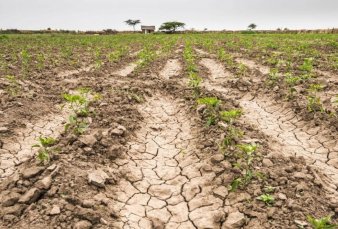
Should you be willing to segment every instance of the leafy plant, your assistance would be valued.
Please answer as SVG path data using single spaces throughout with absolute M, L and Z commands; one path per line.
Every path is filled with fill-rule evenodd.
M 231 125 L 227 127 L 226 133 L 224 138 L 222 139 L 220 145 L 219 143 L 219 148 L 221 152 L 225 155 L 227 155 L 227 153 L 226 151 L 228 147 L 236 144 L 237 139 L 241 138 L 244 134 L 241 130 L 236 128 Z
M 269 205 L 273 204 L 275 200 L 273 196 L 269 194 L 262 194 L 261 196 L 257 197 L 257 199 L 262 201 L 267 205 Z
M 89 111 L 89 106 L 91 101 L 95 101 L 100 99 L 100 95 L 99 94 L 91 95 L 91 90 L 88 88 L 82 88 L 78 89 L 76 94 L 63 94 L 63 98 L 68 102 L 70 110 L 71 109 L 73 113 L 74 114 L 69 115 L 69 121 L 65 126 L 65 131 L 68 131 L 69 129 L 73 129 L 74 133 L 77 134 L 81 134 L 87 129 L 88 125 L 87 121 L 84 118 L 88 116 L 90 112 Z
M 219 105 L 221 101 L 215 97 L 203 97 L 205 98 L 201 98 L 197 99 L 197 103 L 202 105 L 206 105 L 206 109 L 205 111 L 207 118 L 207 124 L 208 126 L 217 124 L 218 118 L 218 113 L 217 108 Z
M 331 221 L 331 216 L 327 216 L 319 219 L 317 219 L 311 216 L 308 216 L 307 219 L 308 221 L 314 229 L 333 229 L 338 228 L 338 224 L 332 224 Z
M 17 96 L 19 92 L 21 87 L 20 86 L 15 76 L 11 75 L 8 75 L 5 77 L 9 84 L 6 88 L 6 91 L 12 96 Z
M 228 123 L 232 123 L 233 121 L 241 116 L 243 112 L 241 110 L 237 109 L 232 109 L 228 111 L 222 111 L 220 112 L 220 116 L 221 120 L 222 120 Z
M 45 164 L 49 163 L 50 159 L 50 151 L 49 147 L 53 146 L 56 142 L 56 139 L 55 139 L 51 137 L 39 137 L 39 143 L 32 146 L 32 148 L 36 147 L 39 148 L 37 156 L 37 158 L 41 163 Z
M 300 66 L 299 67 L 300 70 L 307 72 L 310 72 L 308 73 L 312 72 L 313 68 L 313 58 L 305 58 L 303 64 Z

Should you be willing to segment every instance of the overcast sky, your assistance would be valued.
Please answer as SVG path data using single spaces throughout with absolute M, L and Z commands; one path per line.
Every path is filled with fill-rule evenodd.
M 173 20 L 181 21 L 186 23 L 186 28 L 205 29 L 244 29 L 251 23 L 256 23 L 259 29 L 274 29 L 278 28 L 301 29 L 329 28 L 338 27 L 338 0 L 0 0 L 0 28 L 5 29 L 13 28 L 22 29 L 45 29 L 49 27 L 56 29 L 89 30 L 98 30 L 110 28 L 120 30 L 130 29 L 123 22 L 128 19 L 140 19 L 144 25 L 154 25 L 158 26 L 163 22 Z

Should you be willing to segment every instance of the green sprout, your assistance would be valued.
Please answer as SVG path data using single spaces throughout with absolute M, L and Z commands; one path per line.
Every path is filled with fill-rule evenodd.
M 332 224 L 331 221 L 331 216 L 327 216 L 319 219 L 317 219 L 311 216 L 308 216 L 307 219 L 309 223 L 310 223 L 313 228 L 314 229 L 334 229 L 338 227 L 338 225 L 336 224 Z
M 50 160 L 50 151 L 49 147 L 53 146 L 56 142 L 56 139 L 55 139 L 51 137 L 42 137 L 40 136 L 38 140 L 39 140 L 39 143 L 33 145 L 32 148 L 36 148 L 35 147 L 39 148 L 37 156 L 37 158 L 40 162 L 44 164 L 48 164 Z
M 258 200 L 263 201 L 266 205 L 270 205 L 274 203 L 275 200 L 273 196 L 269 194 L 262 194 L 261 196 L 257 197 Z
M 228 123 L 232 123 L 233 121 L 241 116 L 243 112 L 241 110 L 237 109 L 230 109 L 232 110 L 225 111 L 221 111 L 220 114 L 220 118 L 224 121 Z

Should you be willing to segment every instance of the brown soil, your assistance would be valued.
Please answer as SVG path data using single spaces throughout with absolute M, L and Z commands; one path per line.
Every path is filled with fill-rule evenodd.
M 251 96 L 244 81 L 233 77 L 216 61 L 210 58 L 201 60 L 199 72 L 203 77 L 201 96 L 216 96 L 222 100 L 220 109 L 243 108 L 244 116 L 233 125 L 244 131 L 244 138 L 236 140 L 236 144 L 254 142 L 259 144 L 253 163 L 257 176 L 247 185 L 232 193 L 229 189 L 230 183 L 242 173 L 236 166 L 240 159 L 221 154 L 217 145 L 227 132 L 221 124 L 207 127 L 201 110 L 196 108 L 196 102 L 183 71 L 184 67 L 180 50 L 164 58 L 159 58 L 148 66 L 137 71 L 130 68 L 126 71 L 119 71 L 135 61 L 135 57 L 91 71 L 80 71 L 62 77 L 75 78 L 72 82 L 51 79 L 49 88 L 46 82 L 42 83 L 38 98 L 53 96 L 48 102 L 40 98 L 37 103 L 44 109 L 60 106 L 64 102 L 57 97 L 63 92 L 80 87 L 89 87 L 102 95 L 102 99 L 92 103 L 89 128 L 80 137 L 64 131 L 64 116 L 68 115 L 54 108 L 49 115 L 42 115 L 38 109 L 34 111 L 34 118 L 25 120 L 26 126 L 19 126 L 12 122 L 1 136 L 0 150 L 7 152 L 1 155 L 1 166 L 7 167 L 0 185 L 0 228 L 223 228 L 296 228 L 300 224 L 306 224 L 307 215 L 318 217 L 333 215 L 333 222 L 337 221 L 338 203 L 335 155 L 338 150 L 334 135 L 323 126 L 315 127 L 302 121 L 291 107 L 283 103 L 277 103 L 266 96 Z M 39 164 L 33 155 L 37 152 L 28 149 L 38 135 L 52 135 L 58 139 L 48 165 Z M 276 201 L 269 207 L 256 198 L 266 192 L 267 185 L 273 187 L 271 193 Z M 8 108 L 3 113 L 16 110 Z M 27 120 L 34 120 L 29 125 Z M 229 149 L 233 154 L 236 149 Z M 17 98 L 16 102 L 25 100 Z

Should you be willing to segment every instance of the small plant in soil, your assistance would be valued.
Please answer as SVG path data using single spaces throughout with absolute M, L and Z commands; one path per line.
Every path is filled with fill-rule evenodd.
M 17 96 L 20 90 L 20 86 L 15 76 L 11 75 L 8 75 L 5 77 L 7 81 L 9 84 L 6 88 L 7 93 L 12 96 Z
M 275 187 L 271 186 L 272 185 L 268 185 L 264 187 L 264 191 L 267 193 L 273 193 L 275 191 Z
M 237 68 L 237 73 L 239 76 L 243 76 L 247 73 L 248 69 L 249 68 L 245 65 L 241 63 L 240 63 Z
M 215 97 L 203 97 L 205 98 L 201 98 L 197 99 L 197 103 L 201 105 L 206 105 L 205 114 L 207 118 L 207 124 L 208 126 L 217 124 L 218 118 L 218 107 L 221 101 Z
M 305 58 L 303 63 L 300 67 L 299 65 L 299 70 L 304 71 L 310 73 L 312 72 L 313 68 L 313 58 Z
M 266 205 L 270 205 L 274 203 L 275 200 L 273 196 L 269 194 L 262 194 L 261 196 L 257 197 L 258 200 L 263 201 Z
M 228 147 L 235 145 L 238 140 L 244 135 L 244 132 L 237 128 L 231 125 L 227 127 L 227 128 L 225 136 L 221 141 L 221 142 L 219 145 L 219 149 L 224 155 L 228 155 L 227 151 Z
M 51 137 L 39 137 L 39 143 L 32 146 L 32 148 L 36 147 L 39 148 L 38 151 L 37 158 L 40 162 L 44 164 L 48 164 L 50 160 L 50 151 L 51 153 L 50 147 L 54 145 L 56 143 L 56 139 L 55 139 Z
M 331 216 L 327 216 L 319 219 L 317 219 L 311 216 L 308 216 L 307 219 L 310 224 L 311 225 L 313 229 L 334 229 L 338 228 L 338 225 L 336 224 L 332 224 L 331 221 Z
M 232 109 L 228 111 L 222 111 L 220 112 L 220 116 L 221 120 L 225 121 L 226 122 L 232 124 L 230 123 L 234 123 L 232 122 L 237 119 L 243 114 L 242 110 L 236 109 Z
M 272 87 L 276 85 L 279 79 L 278 70 L 279 69 L 271 69 L 268 75 L 266 82 L 267 85 Z
M 88 126 L 88 122 L 84 118 L 88 117 L 90 112 L 89 109 L 90 102 L 95 101 L 100 99 L 100 95 L 96 93 L 93 97 L 91 94 L 91 90 L 88 88 L 80 88 L 82 89 L 78 89 L 76 94 L 63 94 L 63 98 L 68 102 L 70 110 L 73 112 L 69 117 L 69 121 L 65 126 L 65 130 L 66 132 L 71 129 L 72 129 L 75 134 L 79 135 L 83 133 L 87 128 Z M 91 99 L 89 98 L 92 97 Z
M 257 149 L 258 146 L 254 144 L 240 144 L 242 145 L 237 145 L 237 148 L 241 151 L 235 156 L 240 159 L 237 163 L 237 167 L 242 170 L 242 174 L 241 177 L 235 178 L 231 184 L 230 191 L 235 191 L 239 188 L 242 188 L 248 185 L 255 176 L 253 169 L 252 162 L 254 160 L 255 156 L 254 154 Z M 244 163 L 240 163 L 240 161 L 243 161 L 244 159 Z
M 193 89 L 193 91 L 195 98 L 199 96 L 200 94 L 200 85 L 202 81 L 202 78 L 195 72 L 190 72 L 189 75 L 189 87 Z
M 310 112 L 315 112 L 317 111 L 324 112 L 324 109 L 319 97 L 317 96 L 317 92 L 318 92 L 324 88 L 324 86 L 320 84 L 310 84 L 308 90 L 309 95 L 307 98 L 307 110 Z
M 286 96 L 290 99 L 292 99 L 293 98 L 296 91 L 296 89 L 294 88 L 301 80 L 301 78 L 296 76 L 292 76 L 291 74 L 286 74 L 285 81 L 289 88 L 288 91 L 288 96 Z

